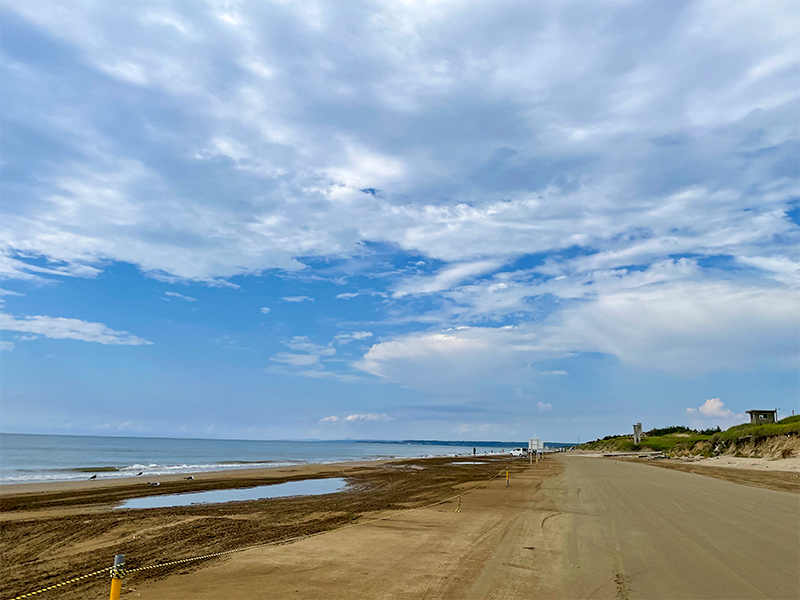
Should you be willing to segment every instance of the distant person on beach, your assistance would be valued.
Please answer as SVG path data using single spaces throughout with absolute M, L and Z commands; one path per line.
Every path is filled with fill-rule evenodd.
M 477 448 L 473 447 L 473 456 L 477 455 L 476 454 L 476 449 Z

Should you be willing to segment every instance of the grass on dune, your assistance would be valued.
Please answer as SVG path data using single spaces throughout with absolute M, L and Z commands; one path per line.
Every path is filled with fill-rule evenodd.
M 676 432 L 659 435 L 646 435 L 639 445 L 635 445 L 630 435 L 609 436 L 582 445 L 581 449 L 605 451 L 658 451 L 668 453 L 698 450 L 706 454 L 724 449 L 745 439 L 755 442 L 774 436 L 791 434 L 796 435 L 800 433 L 800 415 L 785 417 L 776 423 L 759 425 L 755 425 L 748 423 L 734 426 L 724 431 L 699 433 L 686 427 L 670 427 L 653 432 L 670 431 Z

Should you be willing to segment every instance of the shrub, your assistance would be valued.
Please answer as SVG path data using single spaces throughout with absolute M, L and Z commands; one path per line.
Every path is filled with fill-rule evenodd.
M 696 433 L 696 431 L 690 428 L 683 426 L 670 426 L 672 427 L 660 428 L 655 428 L 650 430 L 646 432 L 646 435 L 651 436 L 662 436 L 677 433 Z
M 698 433 L 701 435 L 712 435 L 716 433 L 720 433 L 722 429 L 718 426 L 714 428 L 709 428 L 702 430 L 701 429 Z

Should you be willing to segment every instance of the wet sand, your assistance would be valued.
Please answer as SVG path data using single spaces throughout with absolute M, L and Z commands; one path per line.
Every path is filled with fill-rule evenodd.
M 5 486 L 0 491 L 0 579 L 9 598 L 108 566 L 116 553 L 126 554 L 128 567 L 148 565 L 326 531 L 391 511 L 400 511 L 429 504 L 453 494 L 459 486 L 487 479 L 506 466 L 513 470 L 523 468 L 523 461 L 497 457 L 482 459 L 483 465 L 453 465 L 463 459 L 441 458 L 298 466 L 267 469 L 247 469 L 196 474 L 191 482 L 176 474 L 148 479 L 161 485 L 153 488 L 140 478 Z M 342 476 L 349 484 L 345 491 L 333 494 L 142 510 L 113 510 L 126 498 L 247 487 L 298 480 Z M 103 597 L 107 592 L 107 577 L 102 577 L 47 593 L 40 597 L 78 598 Z M 147 571 L 147 582 L 177 573 L 206 568 L 220 558 Z

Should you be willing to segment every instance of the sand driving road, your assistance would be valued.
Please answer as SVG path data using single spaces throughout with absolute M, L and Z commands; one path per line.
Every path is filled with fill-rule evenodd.
M 800 598 L 800 495 L 732 483 L 695 474 L 606 459 L 568 456 L 548 459 L 538 471 L 517 474 L 509 489 L 500 479 L 465 496 L 463 512 L 455 513 L 448 505 L 412 512 L 395 520 L 330 533 L 287 546 L 249 551 L 214 566 L 144 584 L 125 597 L 161 598 L 605 598 Z M 543 468 L 559 474 L 542 480 Z
M 615 460 L 570 456 L 562 461 L 567 464 L 563 476 L 546 481 L 539 495 L 539 506 L 553 511 L 540 520 L 541 527 L 524 527 L 517 541 L 507 540 L 471 590 L 471 597 L 588 598 L 800 598 L 800 495 L 748 486 L 697 475 Z M 521 587 L 510 566 L 523 560 L 525 546 L 532 547 L 538 580 L 534 586 Z

